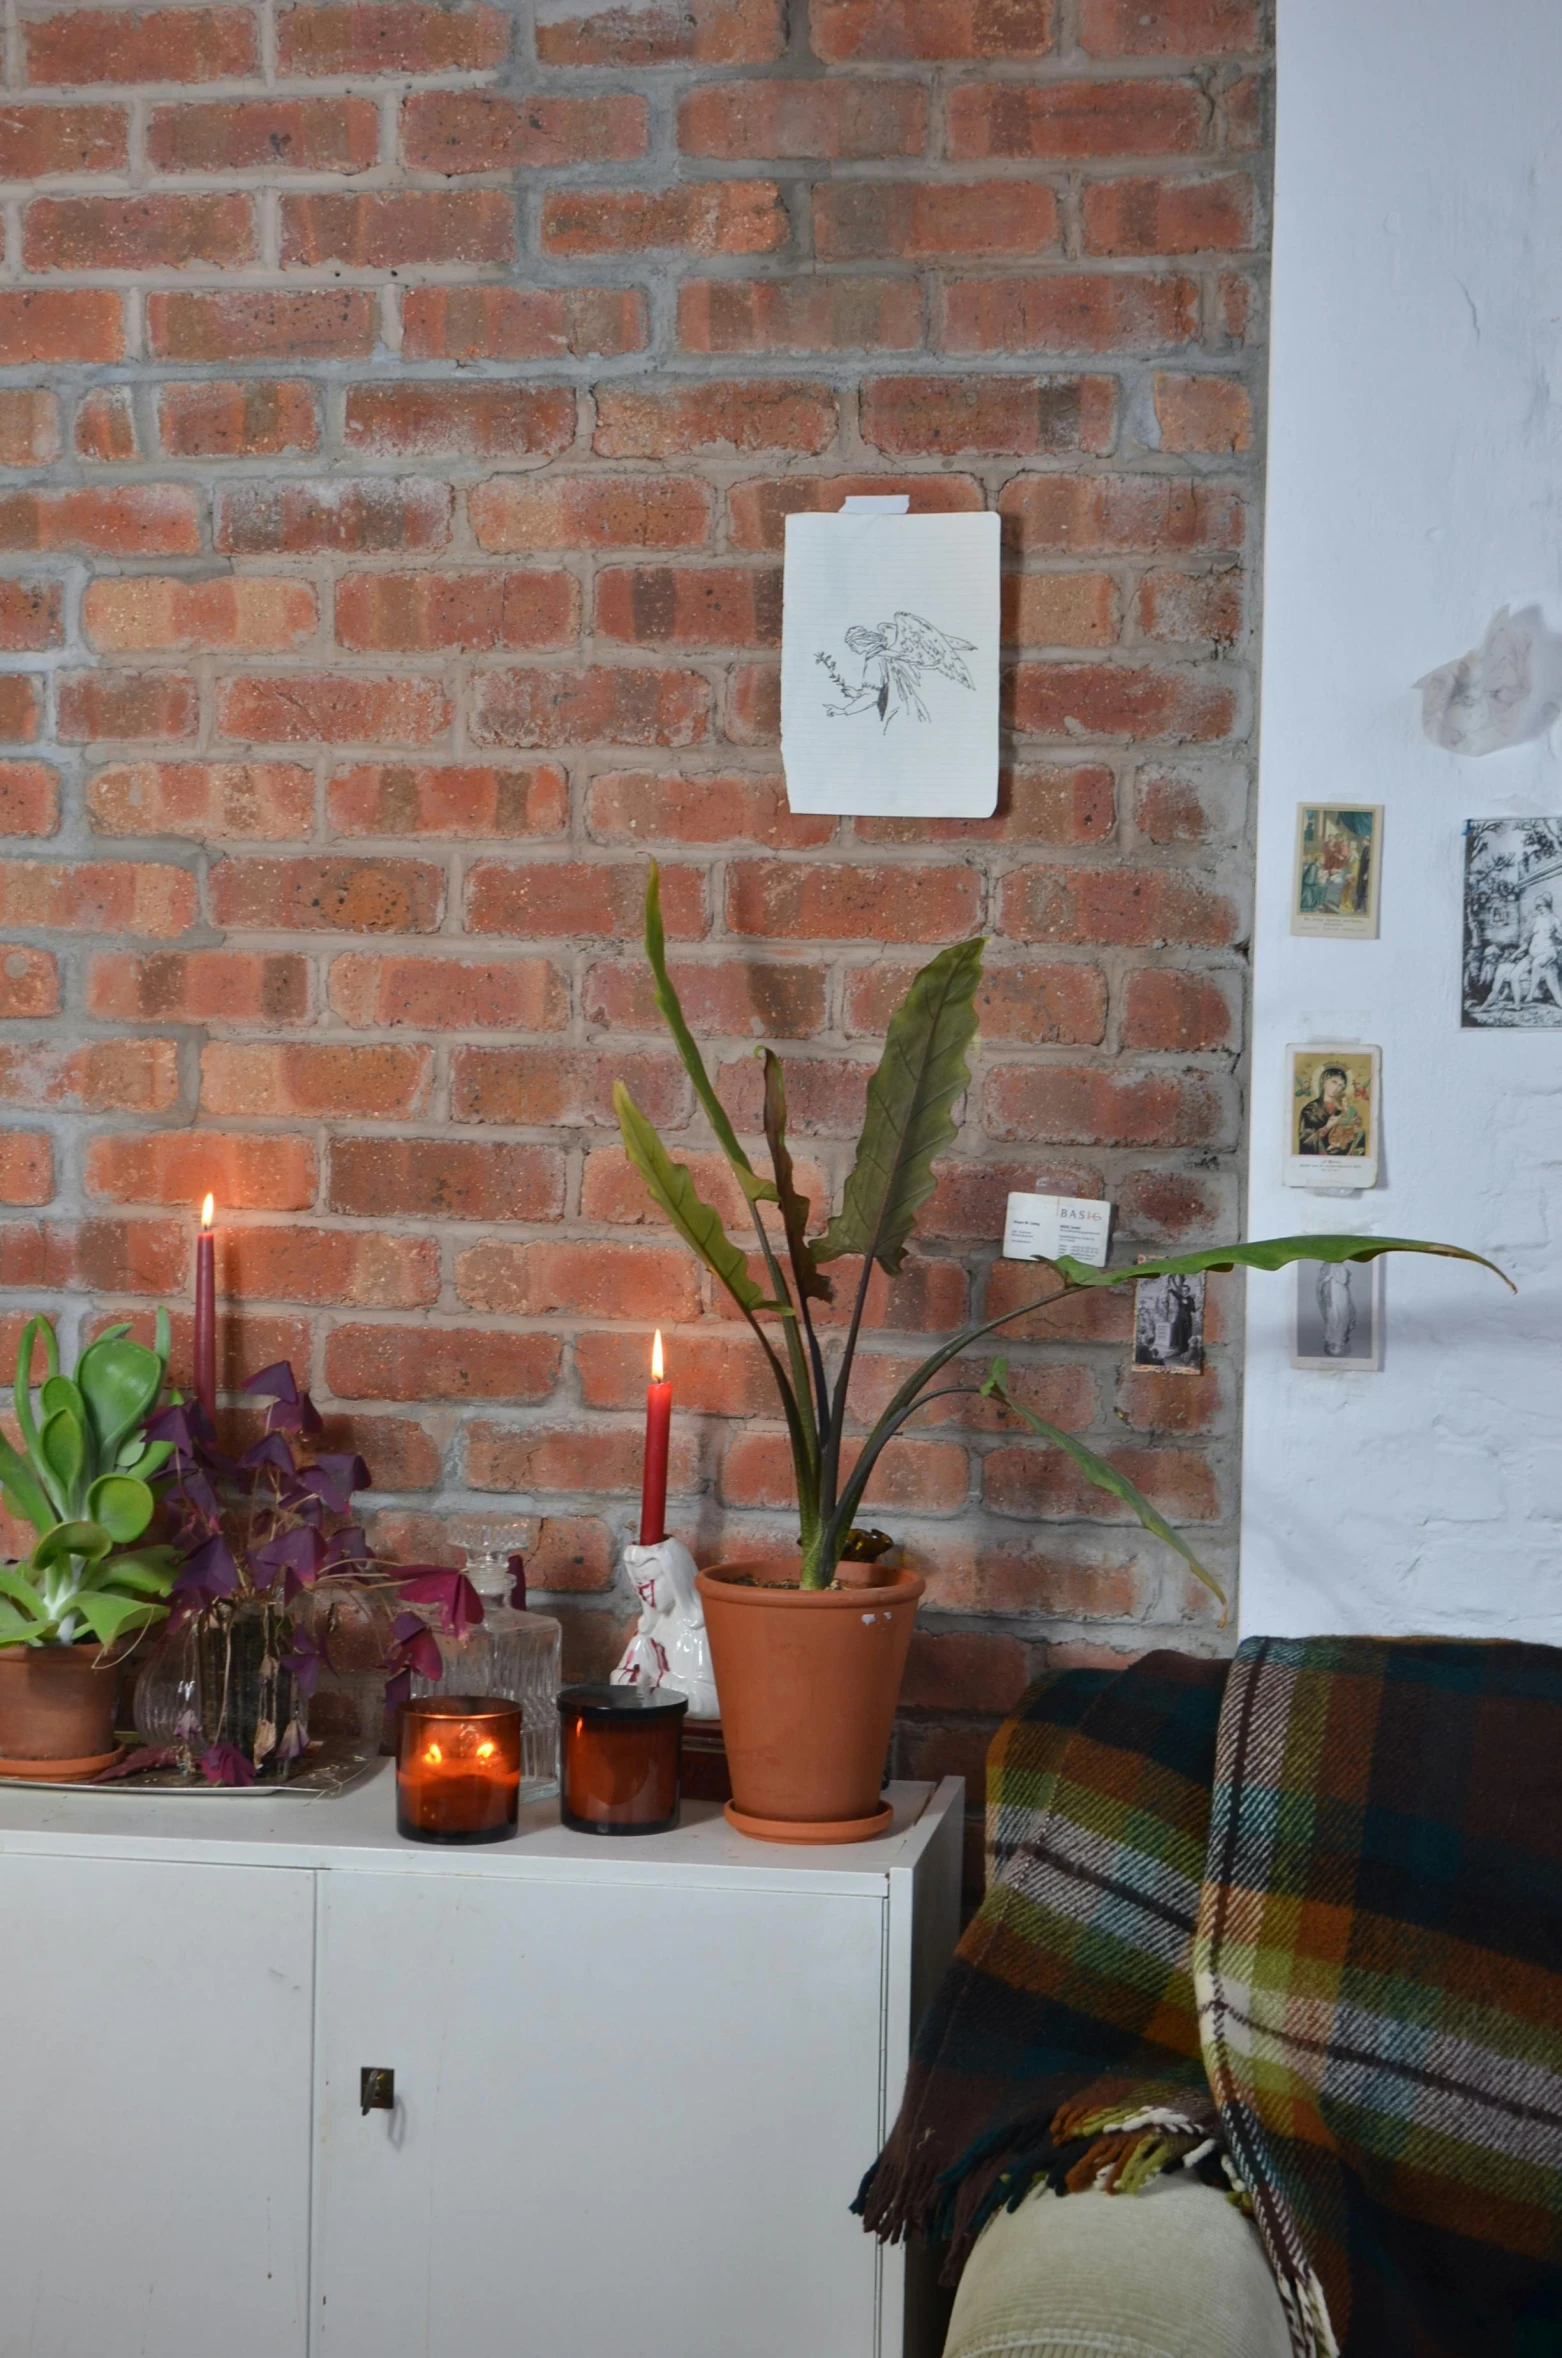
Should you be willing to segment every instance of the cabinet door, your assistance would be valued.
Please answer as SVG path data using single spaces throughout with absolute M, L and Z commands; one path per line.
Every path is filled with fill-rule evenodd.
M 880 2136 L 883 1903 L 871 1896 L 829 1897 L 626 1882 L 536 1883 L 449 1873 L 333 1873 L 322 1880 L 315 2358 L 438 2358 L 487 2349 L 536 2358 L 870 2358 L 878 2346 L 879 2253 L 848 2207 Z M 360 2113 L 360 2071 L 377 2065 L 395 2071 L 395 2111 Z
M 87 2358 L 88 2352 L 145 2351 L 166 2358 L 301 2358 L 306 2345 L 314 1880 L 309 1872 L 10 1854 L 0 1865 L 0 2358 Z

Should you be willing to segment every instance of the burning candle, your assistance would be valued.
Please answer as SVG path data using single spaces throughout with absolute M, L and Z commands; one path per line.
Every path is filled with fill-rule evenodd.
M 664 1378 L 662 1337 L 657 1329 L 651 1354 L 651 1380 L 647 1393 L 646 1431 L 639 1538 L 642 1545 L 655 1545 L 665 1538 L 666 1502 L 672 1397 L 672 1384 Z
M 517 1829 L 521 1739 L 521 1709 L 512 1699 L 488 1696 L 431 1695 L 404 1705 L 398 1730 L 397 1821 L 399 1834 L 414 1840 L 452 1844 L 491 1842 L 506 1838 Z
M 197 1243 L 195 1285 L 194 1357 L 196 1394 L 209 1419 L 215 1419 L 216 1396 L 216 1349 L 213 1196 L 209 1192 L 204 1200 Z

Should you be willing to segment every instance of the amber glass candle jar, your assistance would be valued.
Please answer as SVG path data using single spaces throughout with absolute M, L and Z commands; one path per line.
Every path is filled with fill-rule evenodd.
M 561 1727 L 561 1816 L 573 1830 L 608 1836 L 652 1834 L 675 1828 L 679 1820 L 681 1726 L 688 1709 L 687 1697 L 669 1690 L 595 1683 L 565 1687 L 557 1698 Z
M 399 1834 L 410 1839 L 444 1844 L 475 1844 L 505 1839 L 516 1831 L 521 1761 L 521 1716 L 519 1704 L 509 1698 L 475 1695 L 432 1695 L 407 1702 L 400 1716 L 397 1761 L 397 1821 Z

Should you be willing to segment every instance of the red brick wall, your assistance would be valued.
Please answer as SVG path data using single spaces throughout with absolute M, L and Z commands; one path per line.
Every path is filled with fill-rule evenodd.
M 231 1371 L 287 1352 L 357 1434 L 382 1483 L 381 1531 L 403 1549 L 516 1533 L 569 1607 L 578 1659 L 604 1660 L 622 1615 L 611 1564 L 633 1487 L 649 1324 L 673 1330 L 676 1518 L 704 1550 L 785 1531 L 786 1458 L 756 1356 L 652 1218 L 613 1141 L 612 1076 L 698 1149 L 688 1089 L 652 1022 L 636 935 L 647 851 L 660 851 L 678 976 L 744 1122 L 756 1108 L 755 1038 L 788 1047 L 799 1150 L 823 1181 L 840 1181 L 884 1014 L 919 957 L 975 927 L 993 934 L 979 1077 L 918 1258 L 880 1301 L 864 1404 L 927 1335 L 1027 1284 L 994 1255 L 1009 1186 L 1111 1193 L 1126 1246 L 1205 1237 L 1235 1220 L 1266 165 L 1266 28 L 1255 0 L 538 0 L 538 6 L 30 7 L 11 30 L 0 151 L 11 225 L 0 292 L 0 647 L 0 828 L 0 1150 L 5 1300 L 91 1316 L 186 1295 L 194 1199 L 218 1192 Z M 776 673 L 782 516 L 854 486 L 909 489 L 915 507 L 996 505 L 1007 523 L 1010 754 L 1000 817 L 983 825 L 790 820 L 777 770 Z M 1213 1641 L 1191 1588 L 1034 1445 L 974 1415 L 903 1445 L 878 1503 L 931 1583 L 905 1756 L 974 1769 L 982 1730 L 1052 1643 L 1139 1646 L 1166 1629 Z M 1036 1404 L 1114 1451 L 1230 1567 L 1236 1365 L 1224 1340 L 1202 1382 L 1128 1374 L 1126 1300 L 1014 1329 L 1010 1354 Z

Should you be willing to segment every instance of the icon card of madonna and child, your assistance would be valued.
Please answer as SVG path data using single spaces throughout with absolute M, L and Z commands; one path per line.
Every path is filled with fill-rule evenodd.
M 1171 1373 L 1202 1374 L 1204 1364 L 1204 1330 L 1206 1279 L 1203 1273 L 1168 1273 L 1138 1280 L 1135 1289 L 1135 1321 L 1133 1367 Z
M 1291 920 L 1291 934 L 1317 938 L 1370 940 L 1377 938 L 1383 819 L 1382 806 L 1340 806 L 1305 804 L 1299 806 Z
M 1354 1045 L 1292 1046 L 1287 1049 L 1288 1124 L 1285 1185 L 1317 1190 L 1359 1190 L 1377 1186 L 1379 1165 L 1380 1092 L 1380 1053 L 1377 1048 Z
M 1461 1019 L 1463 1028 L 1556 1028 L 1562 1025 L 1562 818 L 1500 818 L 1466 823 Z
M 1294 1265 L 1294 1285 L 1291 1366 L 1302 1370 L 1378 1372 L 1383 1361 L 1383 1260 L 1379 1258 L 1369 1263 L 1300 1261 Z
M 892 817 L 989 817 L 995 812 L 998 786 L 999 518 L 993 513 L 898 515 L 840 512 L 786 517 L 781 684 L 782 755 L 790 807 L 794 812 Z

